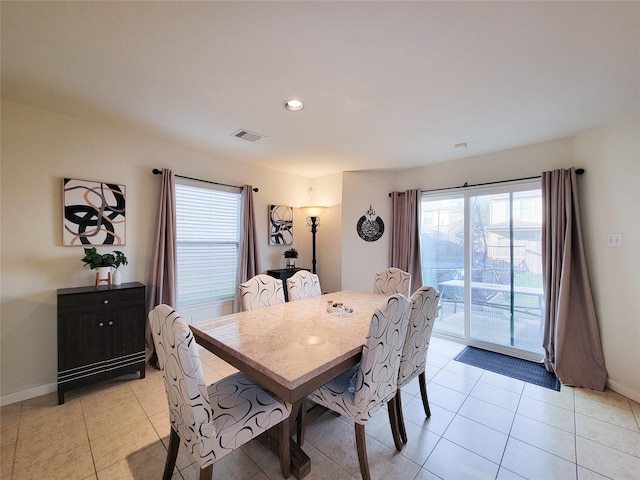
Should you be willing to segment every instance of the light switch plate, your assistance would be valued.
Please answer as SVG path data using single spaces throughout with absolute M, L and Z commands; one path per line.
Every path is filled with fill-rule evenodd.
M 611 248 L 622 248 L 623 244 L 623 234 L 621 233 L 610 233 L 612 234 L 608 234 L 608 241 L 607 246 Z

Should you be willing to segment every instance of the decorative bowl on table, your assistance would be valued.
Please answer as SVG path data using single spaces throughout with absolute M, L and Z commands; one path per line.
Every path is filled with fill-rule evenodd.
M 327 303 L 327 312 L 334 316 L 342 317 L 350 315 L 355 312 L 353 308 L 348 307 L 344 306 L 344 304 L 340 302 L 334 302 L 330 300 Z

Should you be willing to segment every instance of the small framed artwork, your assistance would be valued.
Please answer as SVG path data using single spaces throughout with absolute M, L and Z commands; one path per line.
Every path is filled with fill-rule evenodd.
M 63 246 L 92 245 L 125 245 L 126 239 L 125 207 L 126 203 L 126 186 L 117 184 L 64 178 L 63 183 Z
M 293 242 L 293 207 L 274 205 L 269 205 L 269 245 L 291 245 Z

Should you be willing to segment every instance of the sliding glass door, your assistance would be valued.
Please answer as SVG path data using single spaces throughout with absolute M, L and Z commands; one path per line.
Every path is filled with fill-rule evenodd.
M 431 195 L 427 193 L 423 194 L 421 209 L 421 242 L 424 284 L 435 286 L 442 293 L 438 319 L 434 327 L 434 334 L 457 338 L 473 345 L 536 360 L 542 356 L 543 298 L 541 264 L 541 192 L 537 183 L 511 183 L 500 187 L 467 189 L 462 193 Z
M 434 333 L 440 333 L 446 336 L 465 337 L 464 304 L 465 240 L 465 204 L 463 196 L 423 196 L 421 206 L 421 248 L 423 284 L 432 286 L 441 292 L 441 297 L 438 318 L 434 327 Z

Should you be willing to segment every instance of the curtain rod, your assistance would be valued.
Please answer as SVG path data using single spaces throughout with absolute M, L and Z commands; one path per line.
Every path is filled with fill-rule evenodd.
M 515 179 L 490 182 L 468 185 L 465 181 L 465 184 L 460 186 L 453 187 L 437 188 L 438 189 L 421 190 L 421 193 L 430 192 L 440 191 L 445 190 L 451 190 L 460 188 L 464 188 L 496 184 L 505 183 L 518 181 L 538 179 L 542 176 L 534 176 L 532 177 L 528 177 Z M 582 167 L 575 170 L 577 175 L 582 175 L 585 171 Z M 403 192 L 398 192 L 399 196 L 405 193 Z M 389 193 L 389 197 L 391 197 L 393 192 Z
M 231 187 L 238 188 L 243 188 L 238 186 L 234 185 L 217 182 L 206 180 L 185 176 L 174 174 L 176 177 L 184 179 L 192 180 L 205 183 L 218 185 Z M 162 170 L 154 168 L 152 171 L 154 175 L 162 174 Z M 256 186 L 253 189 L 254 192 L 258 192 L 259 190 Z

